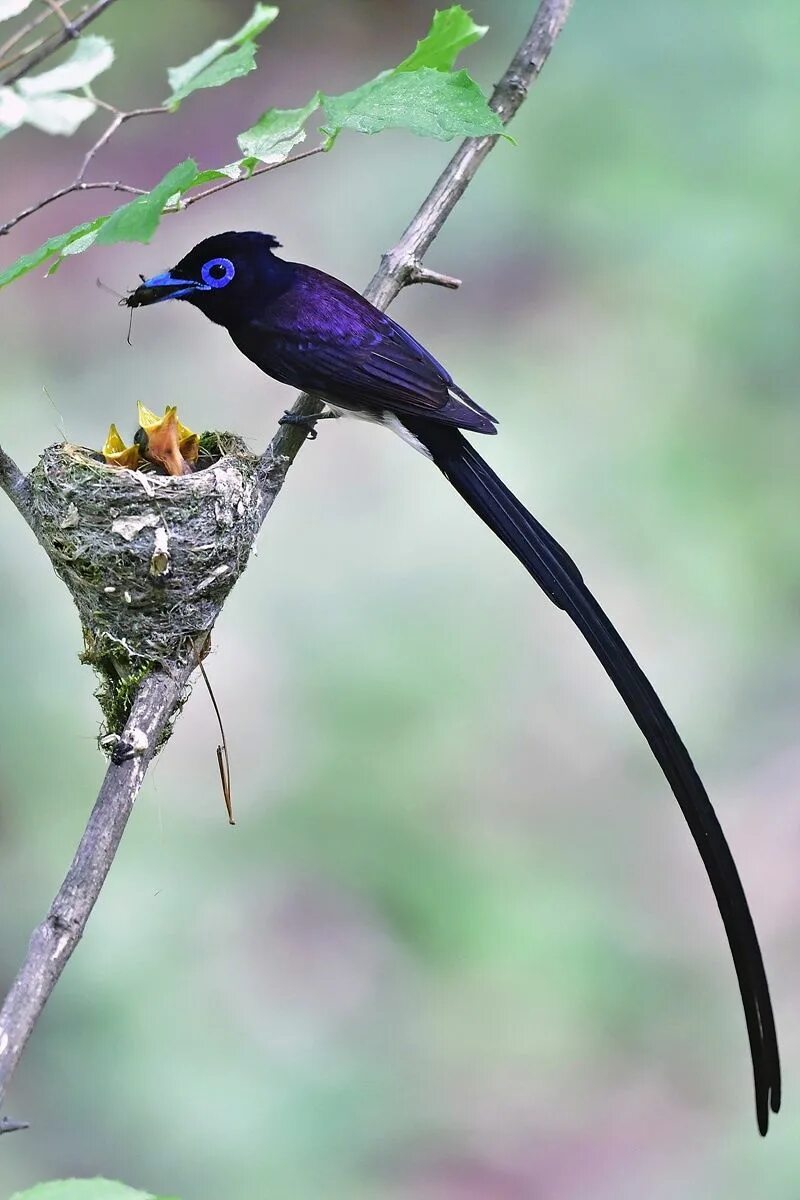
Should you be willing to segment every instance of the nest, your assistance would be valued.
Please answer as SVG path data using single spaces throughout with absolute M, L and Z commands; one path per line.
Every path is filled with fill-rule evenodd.
M 68 444 L 48 448 L 30 475 L 37 533 L 57 572 L 72 594 L 82 622 L 85 646 L 83 658 L 94 666 L 102 680 L 98 696 L 104 712 L 106 733 L 118 734 L 126 721 L 136 684 L 154 667 L 186 664 L 202 654 L 225 598 L 245 568 L 261 523 L 263 503 L 257 477 L 259 460 L 233 435 L 214 435 L 217 451 L 206 468 L 178 478 L 110 467 L 94 452 Z

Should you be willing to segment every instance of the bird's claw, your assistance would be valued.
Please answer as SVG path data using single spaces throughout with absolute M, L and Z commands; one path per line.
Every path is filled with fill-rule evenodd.
M 316 423 L 319 418 L 315 415 L 302 415 L 286 411 L 279 420 L 279 425 L 287 425 L 301 428 L 306 431 L 309 440 L 315 440 L 318 435 L 316 428 Z

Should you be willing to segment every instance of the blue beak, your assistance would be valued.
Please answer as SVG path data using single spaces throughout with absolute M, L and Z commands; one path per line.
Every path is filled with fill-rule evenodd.
M 196 281 L 177 278 L 168 271 L 144 280 L 127 298 L 125 302 L 128 307 L 135 307 L 146 306 L 168 300 L 181 299 L 194 292 L 204 290 L 208 290 L 203 284 Z

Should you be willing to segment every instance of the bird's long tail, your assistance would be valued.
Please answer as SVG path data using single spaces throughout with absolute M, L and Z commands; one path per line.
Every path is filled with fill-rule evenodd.
M 688 824 L 708 874 L 729 941 L 742 998 L 752 1057 L 758 1125 L 762 1135 L 767 1132 L 769 1109 L 776 1113 L 780 1105 L 780 1069 L 776 1034 L 767 980 L 755 929 L 734 860 L 702 782 L 683 743 L 658 696 L 613 625 L 588 588 L 570 556 L 516 498 L 457 429 L 404 417 L 403 421 L 428 450 L 434 462 L 466 502 L 514 554 L 554 604 L 566 612 L 587 640 L 637 723 L 669 783 Z

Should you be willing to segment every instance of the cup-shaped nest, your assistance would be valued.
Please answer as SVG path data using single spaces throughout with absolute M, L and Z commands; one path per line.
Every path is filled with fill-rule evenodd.
M 108 733 L 120 733 L 134 686 L 155 665 L 186 664 L 201 653 L 226 596 L 245 568 L 261 523 L 263 500 L 258 484 L 258 461 L 237 438 L 218 434 L 217 452 L 205 469 L 173 478 L 110 466 L 92 452 L 69 444 L 49 447 L 31 473 L 32 499 L 38 535 L 58 574 L 69 589 L 78 608 L 85 639 L 85 660 L 94 666 L 101 678 L 100 698 Z

